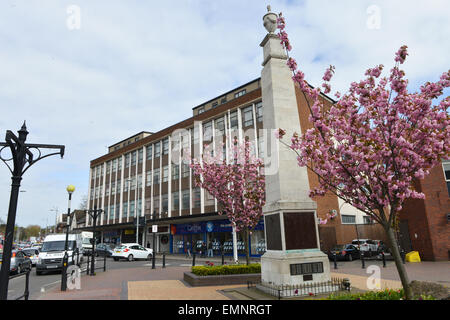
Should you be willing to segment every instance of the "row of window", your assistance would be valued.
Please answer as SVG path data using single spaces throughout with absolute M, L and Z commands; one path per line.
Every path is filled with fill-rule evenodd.
M 213 134 L 213 122 L 214 120 L 214 128 L 220 132 L 220 134 L 225 135 L 225 128 L 228 127 L 232 130 L 238 129 L 238 111 L 236 110 L 229 114 L 229 118 L 225 115 L 221 117 L 207 122 L 203 124 L 203 140 L 207 142 L 212 140 Z M 146 146 L 146 159 L 158 158 L 162 155 L 167 155 L 169 152 L 169 139 L 166 138 L 161 141 Z M 124 167 L 127 168 L 143 162 L 143 149 L 139 149 L 125 154 Z M 251 105 L 242 109 L 242 117 L 243 129 L 254 125 L 253 105 Z M 106 174 L 111 174 L 122 170 L 122 162 L 120 157 L 106 162 Z M 181 142 L 181 149 L 183 150 L 189 147 L 189 137 L 186 135 L 182 136 L 180 141 L 173 141 L 175 151 L 179 146 L 177 145 Z M 262 102 L 255 103 L 255 113 L 257 122 L 263 122 L 263 109 Z M 194 127 L 191 131 L 192 144 L 196 146 L 199 142 L 199 132 L 198 127 Z M 98 178 L 103 177 L 103 169 L 102 165 L 97 165 L 93 170 L 93 177 Z
M 190 209 L 190 193 L 189 189 L 173 192 L 171 198 L 172 206 L 172 210 L 179 210 L 181 204 L 181 209 Z M 138 201 L 132 200 L 122 202 L 122 218 L 133 217 L 136 215 L 142 216 L 142 201 L 140 198 Z M 168 212 L 168 194 L 163 194 L 161 197 L 161 201 L 159 196 L 153 196 L 153 214 L 159 213 L 160 205 L 161 204 L 161 212 Z M 118 218 L 120 206 L 113 204 L 104 207 L 106 216 L 110 219 Z M 200 188 L 196 188 L 192 190 L 193 195 L 192 208 L 200 208 L 201 204 L 200 195 Z M 151 214 L 151 199 L 147 198 L 145 201 L 145 214 Z

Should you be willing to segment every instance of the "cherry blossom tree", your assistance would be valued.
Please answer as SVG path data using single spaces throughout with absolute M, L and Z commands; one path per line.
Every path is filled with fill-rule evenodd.
M 302 133 L 294 133 L 289 143 L 283 142 L 297 153 L 298 166 L 307 167 L 318 176 L 318 185 L 310 190 L 310 197 L 322 196 L 327 192 L 333 193 L 342 200 L 367 214 L 384 228 L 407 299 L 412 299 L 408 276 L 402 262 L 397 241 L 393 229 L 403 204 L 409 198 L 424 199 L 424 194 L 414 189 L 414 179 L 423 179 L 433 167 L 440 164 L 443 158 L 449 158 L 450 124 L 449 110 L 450 104 L 450 96 L 441 97 L 450 85 L 450 70 L 443 73 L 438 81 L 424 83 L 418 92 L 409 93 L 407 89 L 408 81 L 400 67 L 408 56 L 407 46 L 403 46 L 395 53 L 395 64 L 388 76 L 382 77 L 383 64 L 367 70 L 363 80 L 351 83 L 348 93 L 342 95 L 336 91 L 335 96 L 338 100 L 334 103 L 327 103 L 321 96 L 321 89 L 312 87 L 306 82 L 304 73 L 297 69 L 297 62 L 289 56 L 287 64 L 292 71 L 294 83 L 300 87 L 307 102 L 310 114 L 309 119 L 311 127 Z M 279 37 L 284 48 L 288 54 L 292 48 L 285 30 L 285 20 L 280 12 L 278 20 Z M 334 67 L 330 65 L 323 77 L 323 93 L 328 94 L 331 90 L 330 81 L 335 71 Z M 286 132 L 280 128 L 276 135 L 281 139 Z
M 262 208 L 265 203 L 265 180 L 262 169 L 263 167 L 263 161 L 252 154 L 251 149 L 251 143 L 246 139 L 243 143 L 239 143 L 235 140 L 227 155 L 222 153 L 222 147 L 219 148 L 215 155 L 211 155 L 210 149 L 205 150 L 202 158 L 191 160 L 191 166 L 196 184 L 203 188 L 218 200 L 219 215 L 225 213 L 233 226 L 236 228 L 236 232 L 244 232 L 247 265 L 249 262 L 249 253 L 248 238 L 250 233 L 258 223 L 262 216 Z

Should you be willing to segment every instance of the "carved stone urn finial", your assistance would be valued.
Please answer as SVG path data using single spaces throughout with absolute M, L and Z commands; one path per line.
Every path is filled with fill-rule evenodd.
M 277 21 L 278 15 L 272 12 L 271 11 L 271 7 L 269 4 L 267 7 L 268 13 L 264 15 L 263 20 L 263 24 L 266 29 L 269 33 L 274 33 L 274 32 L 277 28 Z

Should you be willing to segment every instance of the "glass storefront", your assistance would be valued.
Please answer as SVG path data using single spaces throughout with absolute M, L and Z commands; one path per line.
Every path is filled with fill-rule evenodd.
M 221 250 L 226 255 L 233 255 L 233 240 L 231 223 L 227 220 L 217 220 L 213 221 L 203 221 L 194 223 L 171 225 L 171 233 L 170 237 L 171 245 L 171 253 L 186 254 L 188 249 L 192 252 L 200 253 L 202 250 L 202 244 L 206 242 L 206 249 L 210 246 L 213 250 L 214 256 L 221 255 Z M 260 256 L 265 252 L 264 225 L 262 219 L 255 228 L 249 238 L 250 255 L 255 257 Z M 245 256 L 245 245 L 243 235 L 240 233 L 237 234 L 237 247 L 239 256 Z

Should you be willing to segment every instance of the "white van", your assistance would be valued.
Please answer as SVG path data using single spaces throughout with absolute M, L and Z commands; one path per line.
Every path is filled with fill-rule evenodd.
M 90 255 L 92 248 L 93 232 L 91 232 L 83 231 L 82 233 L 81 231 L 82 242 L 82 246 L 84 255 Z
M 62 268 L 65 246 L 66 234 L 53 234 L 45 237 L 41 247 L 36 267 L 36 275 L 40 275 L 44 271 L 61 270 Z M 69 265 L 73 264 L 73 261 L 82 261 L 83 250 L 82 245 L 82 238 L 80 234 L 68 234 L 68 258 Z

